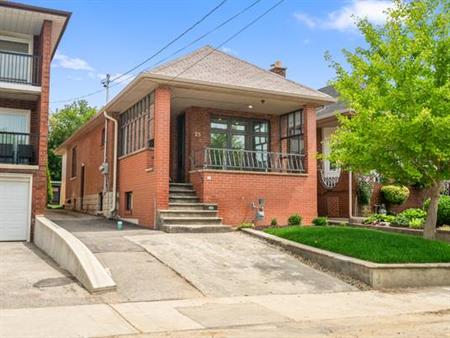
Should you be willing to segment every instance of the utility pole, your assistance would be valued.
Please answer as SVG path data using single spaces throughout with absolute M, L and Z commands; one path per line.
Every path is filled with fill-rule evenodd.
M 106 74 L 106 79 L 103 79 L 101 82 L 103 86 L 106 90 L 106 103 L 108 103 L 109 99 L 109 94 L 110 82 L 111 82 L 110 78 L 110 74 Z

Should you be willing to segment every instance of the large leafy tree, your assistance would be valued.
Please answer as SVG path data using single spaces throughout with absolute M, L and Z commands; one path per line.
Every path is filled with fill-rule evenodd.
M 50 116 L 49 121 L 48 157 L 48 166 L 52 180 L 61 180 L 61 158 L 54 153 L 54 150 L 59 146 L 79 128 L 91 118 L 96 112 L 96 108 L 89 105 L 86 100 L 79 100 L 67 105 L 60 109 L 58 109 Z
M 358 48 L 353 52 L 347 50 L 343 51 L 348 67 L 341 65 L 327 54 L 327 58 L 337 74 L 336 80 L 332 83 L 355 112 L 351 117 L 339 116 L 340 126 L 331 141 L 331 151 L 330 160 L 337 162 L 345 169 L 364 174 L 374 170 L 386 177 L 407 185 L 416 184 L 429 189 L 431 201 L 424 229 L 424 237 L 435 238 L 438 200 L 443 180 L 450 180 L 450 40 L 449 36 L 450 18 L 450 0 L 425 0 L 404 2 L 397 0 L 387 14 L 387 22 L 381 26 L 376 26 L 363 19 L 358 19 L 356 24 L 366 40 L 366 46 Z

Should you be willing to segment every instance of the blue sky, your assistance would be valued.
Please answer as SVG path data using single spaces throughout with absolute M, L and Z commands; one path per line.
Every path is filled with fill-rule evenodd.
M 117 76 L 144 60 L 187 28 L 218 4 L 220 0 L 30 0 L 23 0 L 29 4 L 71 11 L 73 14 L 52 65 L 51 100 L 51 110 L 61 107 L 68 102 L 58 102 L 101 89 L 100 79 L 107 73 Z M 383 11 L 391 2 L 383 0 L 285 0 L 281 5 L 232 41 L 223 46 L 223 50 L 264 68 L 268 68 L 276 60 L 281 60 L 288 69 L 288 78 L 314 88 L 323 87 L 334 75 L 324 58 L 325 50 L 330 51 L 338 60 L 342 60 L 341 48 L 351 49 L 364 43 L 362 37 L 355 31 L 351 15 L 366 16 L 374 22 L 379 23 L 384 19 Z M 137 71 L 152 67 L 158 61 L 217 25 L 250 4 L 255 0 L 228 0 L 214 14 L 162 54 L 141 67 Z M 261 0 L 256 6 L 229 24 L 185 51 L 181 55 L 206 44 L 217 46 L 257 16 L 275 4 L 279 0 Z M 105 103 L 105 93 L 100 93 L 86 98 L 91 104 L 99 107 Z M 112 96 L 123 88 L 123 84 L 114 87 L 111 91 Z

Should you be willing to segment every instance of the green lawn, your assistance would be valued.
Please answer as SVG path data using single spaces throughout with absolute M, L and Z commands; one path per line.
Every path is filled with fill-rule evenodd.
M 357 258 L 368 261 L 380 263 L 417 263 L 450 262 L 450 244 L 442 242 L 427 240 L 416 236 L 383 232 L 379 231 L 341 226 L 337 227 L 303 227 L 293 226 L 281 228 L 269 228 L 264 232 L 303 244 Z

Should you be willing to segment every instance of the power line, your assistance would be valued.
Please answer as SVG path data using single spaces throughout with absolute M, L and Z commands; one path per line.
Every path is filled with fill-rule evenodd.
M 111 82 L 114 82 L 123 77 L 127 75 L 143 65 L 158 55 L 192 30 L 211 15 L 217 10 L 225 4 L 227 0 L 222 0 L 220 3 L 206 14 L 199 20 L 192 25 L 182 33 L 172 40 L 167 44 L 151 56 L 132 68 L 124 73 L 111 80 Z
M 109 81 L 109 83 L 114 82 L 132 72 L 158 55 L 193 29 L 197 26 L 216 11 L 225 4 L 229 0 L 222 0 L 220 3 L 207 13 L 199 20 L 197 21 L 187 29 L 155 53 L 151 56 L 139 64 L 124 73 Z M 100 89 L 84 95 L 68 99 L 52 101 L 51 103 L 60 103 L 78 100 L 95 95 L 104 91 L 106 88 L 104 89 Z
M 235 38 L 253 25 L 258 21 L 268 14 L 277 7 L 282 4 L 285 0 L 281 0 L 257 17 L 249 23 L 243 27 L 234 34 L 217 46 L 212 49 L 211 51 L 191 65 L 179 73 L 169 80 L 169 82 L 174 80 L 181 75 L 190 69 L 216 51 L 224 45 L 226 44 Z
M 182 71 L 178 74 L 169 80 L 169 82 L 174 80 L 181 75 L 190 69 L 216 51 L 224 45 L 236 38 L 239 35 L 249 28 L 277 7 L 281 5 L 285 0 L 280 0 L 274 5 L 253 20 L 217 46 L 213 48 L 210 52 L 190 66 Z M 156 65 L 164 61 L 168 58 L 191 46 L 205 37 L 210 34 L 217 30 L 243 13 L 261 1 L 262 0 L 257 0 L 253 2 L 253 3 L 234 15 L 217 26 L 213 29 L 204 34 L 190 43 L 181 48 L 167 57 L 159 61 Z M 103 91 L 105 89 L 102 89 L 79 97 L 66 100 L 53 101 L 52 103 L 63 102 L 71 101 L 95 95 Z M 129 79 L 127 77 L 121 81 L 113 83 L 109 88 L 114 87 Z M 135 75 L 140 75 L 143 71 L 142 71 Z M 119 78 L 116 78 L 110 82 L 117 80 Z
M 174 56 L 178 54 L 182 51 L 190 47 L 199 41 L 203 39 L 209 35 L 213 33 L 241 15 L 253 7 L 258 3 L 263 0 L 256 0 L 248 6 L 243 9 L 224 21 L 209 31 L 203 34 L 191 42 L 162 59 L 155 63 L 150 67 L 134 75 L 138 76 L 140 74 L 158 65 Z M 129 79 L 127 78 L 123 80 L 115 83 L 108 88 L 114 87 Z
M 253 7 L 258 3 L 262 1 L 263 0 L 256 0 L 248 6 L 243 9 L 217 26 L 211 30 L 202 35 L 188 44 L 169 55 L 152 66 L 156 66 L 176 55 L 182 51 L 190 47 L 207 36 L 213 33 L 227 24 Z
M 216 47 L 215 47 L 207 54 L 194 63 L 172 78 L 167 81 L 172 81 L 188 70 L 190 69 L 216 51 L 224 45 L 231 41 L 235 38 L 253 25 L 258 21 L 268 14 L 277 7 L 282 4 L 286 0 L 281 0 L 261 14 L 239 30 Z M 232 17 L 216 27 L 222 27 L 222 26 L 252 7 L 262 0 L 256 0 L 256 1 L 233 16 Z M 190 43 L 184 47 L 179 49 L 177 52 L 173 53 L 169 56 L 161 61 L 156 64 L 158 64 L 182 50 L 189 47 L 194 43 Z M 205 36 L 211 33 L 217 29 L 213 29 L 199 38 L 194 41 L 197 42 Z M 111 87 L 116 86 L 122 82 L 114 83 Z M 141 71 L 138 75 L 144 72 L 145 71 Z

